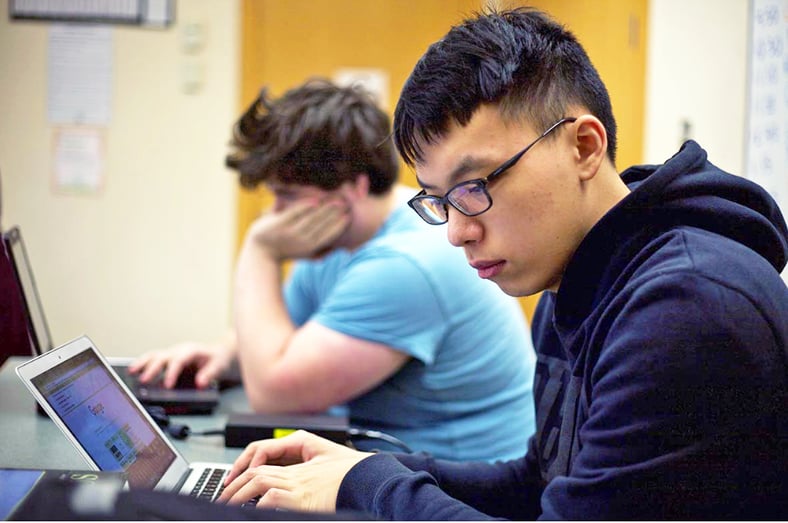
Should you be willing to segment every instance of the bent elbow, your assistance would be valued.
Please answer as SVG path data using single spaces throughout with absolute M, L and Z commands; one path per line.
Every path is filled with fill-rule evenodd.
M 308 387 L 300 386 L 287 380 L 279 380 L 273 379 L 263 383 L 259 383 L 252 385 L 245 385 L 246 394 L 250 408 L 256 413 L 265 414 L 280 414 L 284 413 L 301 414 L 317 413 L 322 412 L 333 406 L 333 403 L 327 401 Z

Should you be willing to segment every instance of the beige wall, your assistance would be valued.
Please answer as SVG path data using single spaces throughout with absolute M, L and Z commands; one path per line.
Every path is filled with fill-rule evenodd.
M 239 6 L 237 0 L 193 0 L 177 2 L 176 24 L 165 30 L 112 26 L 114 53 L 111 120 L 106 129 L 106 172 L 103 190 L 94 195 L 65 195 L 54 192 L 51 184 L 53 129 L 47 118 L 47 64 L 49 23 L 9 23 L 8 0 L 0 0 L 0 170 L 3 182 L 3 226 L 21 225 L 54 338 L 61 342 L 86 332 L 108 355 L 130 355 L 185 339 L 210 339 L 219 336 L 229 325 L 229 296 L 235 225 L 235 178 L 222 166 L 230 127 L 237 114 L 239 63 Z M 204 25 L 206 43 L 198 54 L 187 58 L 181 47 L 184 25 L 190 22 Z M 189 95 L 182 90 L 182 65 L 188 60 L 197 61 L 203 68 L 203 83 L 200 91 Z
M 661 163 L 677 151 L 683 135 L 683 120 L 691 124 L 691 136 L 707 150 L 710 160 L 730 172 L 743 175 L 744 164 L 749 4 L 748 0 L 650 0 L 649 18 L 650 26 L 648 45 L 644 153 L 646 163 Z

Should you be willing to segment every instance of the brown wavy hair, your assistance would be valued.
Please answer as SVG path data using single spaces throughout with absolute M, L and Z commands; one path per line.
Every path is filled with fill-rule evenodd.
M 233 128 L 232 151 L 227 157 L 226 164 L 239 172 L 241 186 L 252 188 L 273 177 L 283 183 L 316 186 L 325 190 L 334 190 L 346 181 L 353 181 L 360 172 L 369 175 L 371 194 L 387 193 L 398 178 L 398 159 L 391 138 L 390 121 L 388 115 L 379 108 L 369 94 L 359 87 L 341 87 L 323 78 L 314 78 L 299 86 L 288 91 L 278 99 L 271 98 L 266 87 L 237 122 Z

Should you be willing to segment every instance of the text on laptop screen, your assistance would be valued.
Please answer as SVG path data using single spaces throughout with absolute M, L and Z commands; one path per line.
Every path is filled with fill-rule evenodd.
M 127 474 L 130 488 L 153 488 L 176 456 L 121 386 L 116 382 L 96 355 L 89 349 L 32 379 L 33 383 L 69 430 L 102 471 L 124 470 Z

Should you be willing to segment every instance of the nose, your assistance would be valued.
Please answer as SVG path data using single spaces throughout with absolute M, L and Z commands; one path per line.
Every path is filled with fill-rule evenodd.
M 455 247 L 462 247 L 470 243 L 480 241 L 483 231 L 481 225 L 476 217 L 469 217 L 450 207 L 448 211 L 447 232 L 448 241 Z

